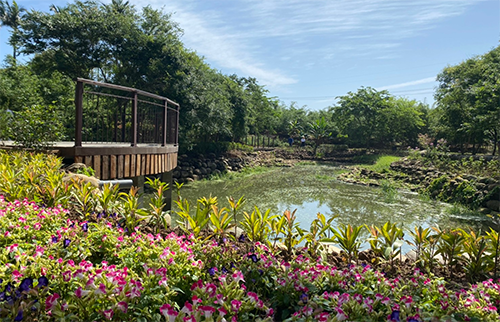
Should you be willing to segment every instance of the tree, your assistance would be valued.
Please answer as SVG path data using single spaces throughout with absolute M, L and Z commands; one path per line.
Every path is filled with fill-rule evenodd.
M 455 66 L 448 66 L 436 77 L 440 83 L 435 96 L 437 103 L 437 108 L 440 112 L 445 135 L 449 142 L 461 146 L 462 151 L 472 145 L 472 153 L 476 153 L 480 146 L 488 142 L 493 145 L 493 154 L 496 153 L 498 141 L 500 140 L 500 46 L 487 53 L 467 60 Z
M 13 57 L 15 62 L 17 55 L 17 51 L 19 47 L 19 28 L 21 24 L 22 14 L 27 11 L 25 8 L 18 6 L 17 1 L 13 0 L 11 5 L 8 1 L 0 1 L 0 25 L 3 26 L 9 27 L 12 29 L 12 33 L 9 39 L 9 43 L 13 48 Z
M 332 131 L 326 120 L 324 116 L 318 119 L 317 119 L 313 122 L 309 123 L 310 130 L 309 133 L 311 134 L 314 144 L 314 149 L 313 154 L 316 155 L 317 149 L 320 145 L 324 143 L 324 140 L 332 136 Z
M 347 135 L 350 143 L 355 146 L 371 147 L 375 142 L 380 142 L 384 126 L 384 121 L 382 117 L 382 111 L 390 107 L 390 94 L 386 91 L 377 91 L 371 87 L 365 88 L 363 87 L 355 93 L 349 92 L 347 95 L 338 97 L 339 101 L 337 105 L 331 108 L 333 120 L 342 135 Z

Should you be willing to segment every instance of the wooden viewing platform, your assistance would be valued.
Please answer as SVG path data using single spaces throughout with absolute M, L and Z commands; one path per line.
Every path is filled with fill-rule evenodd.
M 102 180 L 108 180 L 130 178 L 137 180 L 139 184 L 144 181 L 144 175 L 166 174 L 165 178 L 171 182 L 171 172 L 177 165 L 179 116 L 179 105 L 168 98 L 132 88 L 77 78 L 75 94 L 75 114 L 74 141 L 56 142 L 51 146 L 59 155 L 69 161 L 85 164 L 95 170 L 95 176 Z M 10 142 L 3 142 L 8 146 Z

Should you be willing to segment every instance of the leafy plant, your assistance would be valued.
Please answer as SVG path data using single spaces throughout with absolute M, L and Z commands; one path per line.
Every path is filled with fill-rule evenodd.
M 147 219 L 147 211 L 140 207 L 140 202 L 139 187 L 132 186 L 128 193 L 121 192 L 120 195 L 122 203 L 123 211 L 122 213 L 124 226 L 128 229 L 129 232 L 133 232 L 141 220 L 142 221 Z
M 439 241 L 438 242 L 438 253 L 442 255 L 444 261 L 443 265 L 447 266 L 448 273 L 451 274 L 453 267 L 457 266 L 460 262 L 463 251 L 465 237 L 460 229 L 453 229 L 451 230 L 445 230 L 441 232 Z
M 345 251 L 348 257 L 347 259 L 350 264 L 353 260 L 357 262 L 359 250 L 362 243 L 358 239 L 363 226 L 351 226 L 350 224 L 346 225 L 341 223 L 337 229 L 333 228 L 332 229 L 335 239 L 338 243 L 341 249 Z
M 432 232 L 432 227 L 423 228 L 422 226 L 415 226 L 414 231 L 409 232 L 413 239 L 412 241 L 407 241 L 411 246 L 415 247 L 415 262 L 419 267 L 423 267 L 422 258 L 422 254 L 427 244 Z
M 338 217 L 338 215 L 332 216 L 327 221 L 325 215 L 318 213 L 317 218 L 312 221 L 310 227 L 309 231 L 304 235 L 305 241 L 305 245 L 309 253 L 314 259 L 318 259 L 318 254 L 323 250 L 324 246 L 323 241 L 329 241 L 331 229 L 331 222 Z
M 296 222 L 296 218 L 295 214 L 297 209 L 295 209 L 292 213 L 289 209 L 284 211 L 283 216 L 285 219 L 285 223 L 283 227 L 283 235 L 284 233 L 283 241 L 285 248 L 286 253 L 285 254 L 285 259 L 290 260 L 295 250 L 295 247 L 300 244 L 305 237 L 304 236 L 305 231 L 301 229 L 298 222 Z
M 486 237 L 489 241 L 490 248 L 492 259 L 493 257 L 493 277 L 496 278 L 497 276 L 498 263 L 500 254 L 500 235 L 497 231 L 492 228 L 490 228 L 490 232 L 486 232 Z
M 274 218 L 275 217 L 270 215 L 271 209 L 267 209 L 263 214 L 258 207 L 255 207 L 253 212 L 249 214 L 246 212 L 244 212 L 244 219 L 240 223 L 243 229 L 250 240 L 254 242 L 259 242 L 269 244 L 269 236 L 271 223 Z
M 147 178 L 146 184 L 148 184 L 154 191 L 151 198 L 149 203 L 150 209 L 149 211 L 150 217 L 149 223 L 154 225 L 156 233 L 160 227 L 167 229 L 169 225 L 167 218 L 169 216 L 162 211 L 166 205 L 164 197 L 164 194 L 167 189 L 169 189 L 169 184 L 160 180 L 161 179 L 155 178 L 154 180 Z
M 475 231 L 470 230 L 469 232 L 462 231 L 465 238 L 464 242 L 464 246 L 465 250 L 467 256 L 464 256 L 464 268 L 468 277 L 472 281 L 481 278 L 485 275 L 488 270 L 488 267 L 490 263 L 490 259 L 488 255 L 488 248 L 487 239 L 479 233 L 477 235 Z
M 176 212 L 183 221 L 178 222 L 180 226 L 184 231 L 188 232 L 192 232 L 195 238 L 199 238 L 201 231 L 205 228 L 208 223 L 210 219 L 210 213 L 212 210 L 211 205 L 217 205 L 217 197 L 211 197 L 207 198 L 205 197 L 197 200 L 197 205 L 196 212 L 191 216 L 190 211 L 189 203 L 187 199 L 182 199 L 178 201 L 175 201 L 179 209 L 180 210 Z
M 231 210 L 233 215 L 233 219 L 236 224 L 237 220 L 237 212 L 240 207 L 244 204 L 245 200 L 243 196 L 236 201 L 233 197 L 229 197 L 227 198 L 230 205 Z M 233 225 L 235 226 L 234 235 L 235 239 L 237 235 L 237 225 Z
M 219 209 L 216 205 L 211 205 L 212 210 L 209 216 L 211 222 L 213 226 L 213 233 L 206 238 L 214 236 L 218 236 L 219 240 L 224 239 L 226 235 L 228 230 L 232 227 L 231 223 L 232 219 L 229 212 L 227 208 L 223 208 Z
M 106 215 L 111 215 L 114 211 L 118 204 L 119 192 L 119 185 L 117 184 L 114 185 L 110 184 L 104 184 L 102 189 L 98 195 L 97 200 L 99 206 L 102 212 Z

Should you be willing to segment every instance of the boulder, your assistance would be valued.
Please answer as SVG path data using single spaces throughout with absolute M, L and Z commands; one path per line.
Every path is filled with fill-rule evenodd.
M 495 211 L 500 211 L 500 200 L 491 200 L 487 202 L 486 205 L 487 208 L 492 210 Z
M 99 179 L 98 179 L 94 177 L 83 175 L 84 174 L 69 173 L 62 178 L 63 182 L 67 184 L 71 182 L 88 183 L 96 187 L 99 187 Z

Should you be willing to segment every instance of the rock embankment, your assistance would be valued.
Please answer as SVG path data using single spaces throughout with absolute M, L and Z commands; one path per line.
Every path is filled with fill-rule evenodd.
M 420 161 L 405 158 L 397 162 L 392 163 L 389 171 L 382 173 L 363 168 L 355 168 L 351 173 L 345 174 L 341 177 L 344 181 L 359 184 L 371 185 L 376 186 L 380 185 L 380 180 L 393 180 L 404 183 L 412 190 L 421 192 L 427 194 L 433 198 L 449 202 L 456 202 L 472 206 L 487 214 L 499 214 L 500 210 L 500 178 L 482 177 L 468 174 L 452 173 L 445 173 L 435 168 L 426 166 Z

